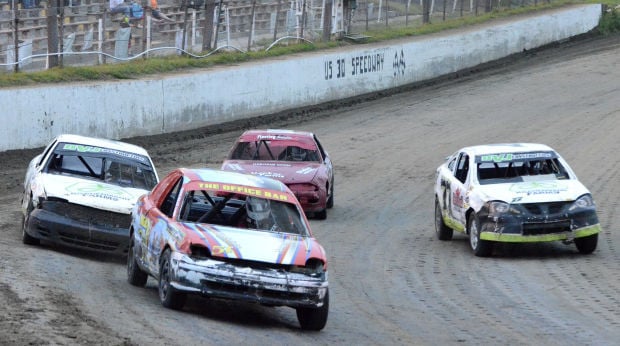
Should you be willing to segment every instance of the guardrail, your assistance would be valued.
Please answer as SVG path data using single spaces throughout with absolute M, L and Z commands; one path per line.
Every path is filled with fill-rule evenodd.
M 201 53 L 225 49 L 244 51 L 269 49 L 277 44 L 286 44 L 292 38 L 309 42 L 334 39 L 365 40 L 365 31 L 382 27 L 420 26 L 429 21 L 442 21 L 457 17 L 473 16 L 496 9 L 536 5 L 539 0 L 417 0 L 330 0 L 208 0 L 200 7 L 194 9 L 183 5 L 187 0 L 161 0 L 159 9 L 170 20 L 156 20 L 147 6 L 141 19 L 131 19 L 129 27 L 124 27 L 124 14 L 110 14 L 107 0 L 50 0 L 58 6 L 48 4 L 43 0 L 38 4 L 33 0 L 0 0 L 0 73 L 43 70 L 55 66 L 80 66 L 113 63 L 168 54 L 186 54 L 197 57 L 208 56 Z M 23 7 L 24 3 L 37 5 Z

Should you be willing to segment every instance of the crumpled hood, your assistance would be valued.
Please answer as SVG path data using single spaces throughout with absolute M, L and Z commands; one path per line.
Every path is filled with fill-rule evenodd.
M 322 164 L 311 162 L 293 162 L 271 161 L 255 161 L 233 160 L 227 160 L 222 166 L 222 170 L 230 171 L 267 177 L 279 180 L 286 184 L 309 182 L 313 180 Z
M 37 178 L 44 189 L 47 197 L 55 197 L 64 199 L 72 203 L 119 213 L 130 214 L 133 207 L 140 196 L 148 192 L 146 189 L 125 188 L 99 181 L 53 174 L 43 174 Z
M 480 185 L 479 190 L 480 197 L 483 201 L 500 200 L 509 203 L 533 203 L 563 201 L 571 201 L 576 199 L 580 196 L 590 192 L 577 180 L 546 180 L 522 182 L 517 183 Z
M 270 232 L 247 229 L 240 229 L 222 226 L 188 223 L 185 225 L 193 230 L 197 236 L 210 245 L 212 255 L 218 257 L 236 258 L 246 260 L 289 265 L 304 265 L 309 257 L 324 259 L 323 248 L 312 237 L 304 237 L 292 234 Z

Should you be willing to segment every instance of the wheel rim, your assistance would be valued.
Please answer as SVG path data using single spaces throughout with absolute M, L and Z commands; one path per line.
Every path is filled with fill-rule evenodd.
M 479 241 L 478 236 L 479 231 L 478 233 L 477 225 L 475 221 L 472 221 L 470 225 L 470 242 L 472 249 L 476 250 Z
M 169 263 L 167 259 L 164 259 L 163 263 L 162 264 L 162 270 L 159 283 L 160 296 L 162 300 L 166 299 L 169 288 Z

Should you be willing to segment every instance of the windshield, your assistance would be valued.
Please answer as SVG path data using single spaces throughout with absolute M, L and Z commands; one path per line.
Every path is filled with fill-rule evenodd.
M 104 181 L 110 184 L 126 187 L 150 190 L 156 185 L 157 179 L 149 160 L 145 156 L 100 148 L 79 146 L 79 151 L 77 145 L 61 142 L 50 156 L 44 169 L 47 173 L 79 176 L 85 178 Z
M 201 190 L 195 190 L 187 192 L 179 217 L 181 221 L 213 224 L 232 227 L 301 235 L 306 237 L 309 233 L 300 211 L 294 203 L 238 194 L 232 194 L 219 191 Z
M 315 145 L 311 145 L 307 143 L 296 142 L 292 140 L 260 140 L 252 142 L 239 142 L 231 152 L 230 159 L 235 160 L 264 160 L 287 161 L 320 162 L 320 157 L 318 149 Z
M 477 167 L 477 176 L 480 184 L 486 184 L 512 182 L 518 182 L 548 180 L 569 179 L 569 175 L 564 167 L 558 159 L 557 154 L 550 152 L 543 152 L 539 153 L 517 154 L 501 154 L 487 155 L 476 157 Z

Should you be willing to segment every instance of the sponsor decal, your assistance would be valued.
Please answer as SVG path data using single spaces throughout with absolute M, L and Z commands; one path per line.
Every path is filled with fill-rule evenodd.
M 140 155 L 130 153 L 112 149 L 83 145 L 65 143 L 62 148 L 62 150 L 70 151 L 74 151 L 82 153 L 106 153 L 115 155 L 136 160 L 142 162 L 146 162 L 146 158 Z
M 531 182 L 527 183 L 512 184 L 509 190 L 518 194 L 523 194 L 527 196 L 535 195 L 552 194 L 559 194 L 568 190 L 568 188 L 564 186 L 561 186 L 555 182 Z
M 257 135 L 257 140 L 292 140 L 293 138 L 289 136 L 279 135 Z
M 78 195 L 86 197 L 91 197 L 110 200 L 111 201 L 130 201 L 134 199 L 132 195 L 128 193 L 121 188 L 98 183 L 82 182 L 78 182 L 66 187 L 65 190 L 69 195 Z
M 290 164 L 278 163 L 274 163 L 264 162 L 266 163 L 260 162 L 256 162 L 251 165 L 258 166 L 265 166 L 282 167 L 288 167 L 292 166 Z
M 235 171 L 242 171 L 244 170 L 242 166 L 238 164 L 229 164 L 227 165 L 229 169 L 231 169 Z
M 308 174 L 312 173 L 317 170 L 316 169 L 308 167 L 307 167 L 300 170 L 296 171 L 296 173 L 301 174 Z
M 228 192 L 235 193 L 239 193 L 248 195 L 283 201 L 288 201 L 288 195 L 281 193 L 255 188 L 243 186 L 227 184 L 211 183 L 198 183 L 199 188 L 204 189 Z
M 220 255 L 225 254 L 229 256 L 234 254 L 234 250 L 232 246 L 226 245 L 213 245 L 211 249 L 213 255 Z
M 550 152 L 529 152 L 527 153 L 501 153 L 495 154 L 481 155 L 476 158 L 476 162 L 492 162 L 497 163 L 514 161 L 518 161 L 538 159 L 549 159 L 555 157 L 554 153 Z
M 281 179 L 285 177 L 283 174 L 274 172 L 250 172 L 250 174 L 264 177 L 268 177 Z
M 465 206 L 464 205 L 464 198 L 461 192 L 461 189 L 458 189 L 458 188 L 454 191 L 452 201 L 454 205 L 461 207 Z

